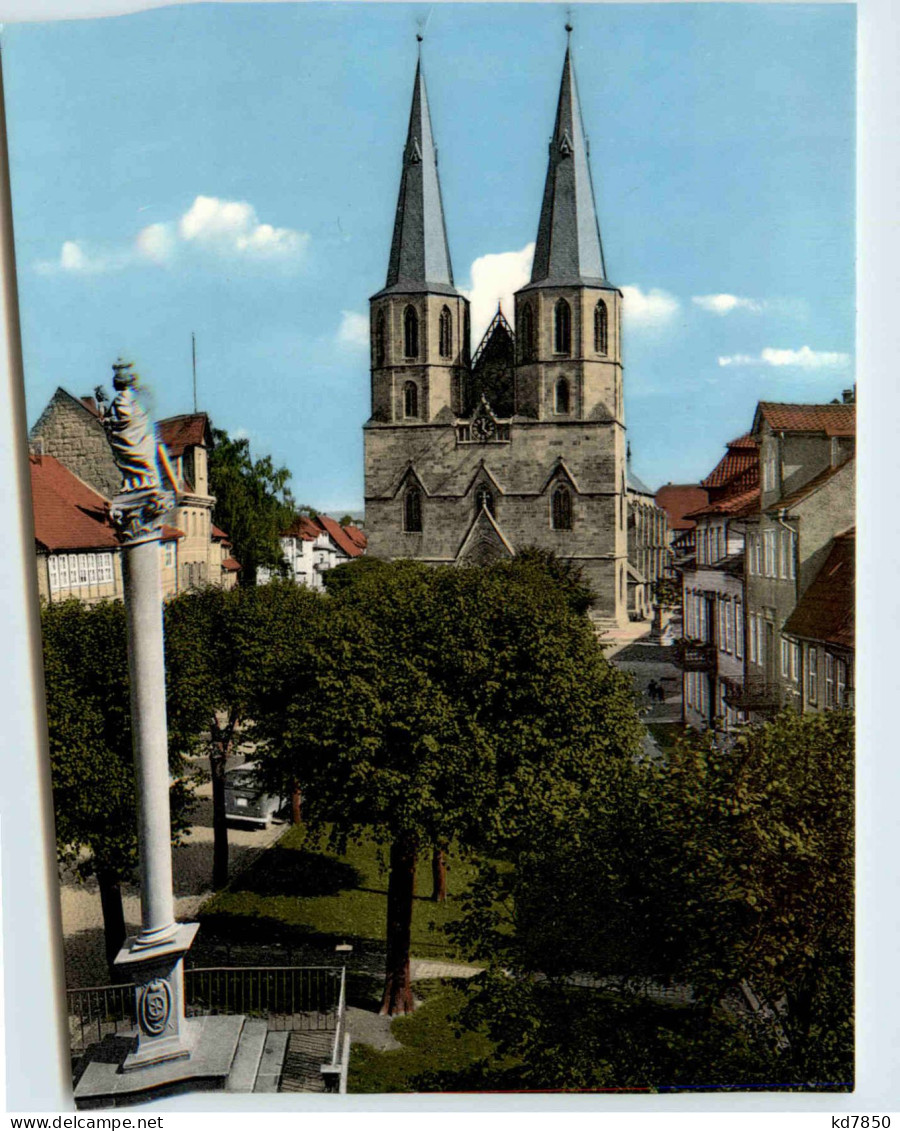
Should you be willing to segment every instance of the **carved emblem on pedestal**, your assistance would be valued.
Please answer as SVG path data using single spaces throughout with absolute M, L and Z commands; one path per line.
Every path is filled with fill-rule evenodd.
M 168 982 L 163 979 L 155 979 L 140 989 L 137 1008 L 138 1020 L 141 1030 L 150 1036 L 160 1036 L 165 1030 L 172 1012 L 172 993 Z

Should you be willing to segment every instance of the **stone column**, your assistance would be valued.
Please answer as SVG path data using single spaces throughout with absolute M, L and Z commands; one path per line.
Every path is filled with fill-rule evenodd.
M 121 361 L 114 366 L 116 396 L 109 406 L 101 388 L 96 391 L 102 419 L 122 479 L 122 491 L 112 502 L 110 513 L 122 540 L 134 759 L 138 807 L 138 832 L 142 919 L 141 933 L 126 940 L 115 962 L 134 983 L 137 1025 L 136 1046 L 121 1065 L 124 1071 L 191 1056 L 191 1044 L 184 1014 L 183 959 L 196 934 L 197 924 L 176 924 L 174 915 L 171 840 L 160 549 L 163 519 L 174 503 L 172 492 L 163 489 L 158 465 L 155 431 L 135 394 L 137 379 L 130 364 Z

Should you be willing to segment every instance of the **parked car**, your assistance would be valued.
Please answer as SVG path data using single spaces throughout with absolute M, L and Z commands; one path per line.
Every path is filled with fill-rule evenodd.
M 268 827 L 271 821 L 283 808 L 283 802 L 281 798 L 266 791 L 259 781 L 257 763 L 249 762 L 225 772 L 225 805 L 227 818 L 246 822 Z

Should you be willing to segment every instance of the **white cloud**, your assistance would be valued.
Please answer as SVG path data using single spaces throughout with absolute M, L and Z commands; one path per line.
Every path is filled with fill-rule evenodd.
M 38 273 L 47 275 L 56 274 L 71 274 L 90 275 L 118 269 L 124 262 L 124 256 L 107 254 L 97 251 L 89 251 L 80 241 L 68 240 L 63 243 L 59 257 L 54 260 L 36 262 L 35 268 Z
M 623 313 L 626 320 L 635 325 L 650 326 L 659 326 L 670 321 L 681 307 L 676 297 L 661 289 L 653 288 L 646 292 L 637 286 L 622 286 L 623 300 Z
M 693 296 L 692 301 L 706 311 L 722 316 L 739 309 L 746 310 L 755 313 L 761 312 L 765 305 L 757 300 L 725 293 Z
M 779 368 L 788 366 L 809 369 L 837 368 L 849 365 L 851 359 L 849 354 L 841 352 L 815 351 L 805 345 L 798 349 L 785 349 L 766 347 L 757 355 L 737 354 L 718 358 L 718 364 L 723 367 L 734 366 L 766 366 Z
M 176 237 L 171 224 L 165 223 L 155 223 L 141 230 L 135 240 L 135 246 L 138 256 L 159 264 L 164 264 L 170 262 L 176 251 Z
M 141 229 L 128 247 L 105 250 L 88 250 L 79 240 L 64 241 L 58 259 L 37 262 L 34 269 L 42 274 L 95 274 L 117 271 L 132 265 L 166 265 L 192 251 L 234 260 L 288 264 L 299 261 L 310 239 L 307 233 L 260 222 L 253 206 L 247 202 L 223 200 L 219 198 L 199 195 L 179 220 L 155 223 Z
M 255 209 L 248 202 L 227 200 L 199 195 L 178 223 L 178 233 L 183 241 L 198 245 L 222 255 L 262 259 L 288 259 L 297 257 L 304 249 L 309 239 L 309 234 L 259 222 Z
M 368 317 L 357 312 L 345 310 L 341 312 L 341 321 L 337 335 L 338 341 L 342 344 L 360 348 L 368 347 L 369 340 L 369 321 Z
M 535 245 L 532 241 L 520 250 L 484 255 L 473 261 L 470 270 L 471 287 L 463 292 L 470 301 L 473 348 L 477 348 L 485 331 L 496 313 L 499 302 L 511 324 L 514 316 L 514 293 L 529 281 Z

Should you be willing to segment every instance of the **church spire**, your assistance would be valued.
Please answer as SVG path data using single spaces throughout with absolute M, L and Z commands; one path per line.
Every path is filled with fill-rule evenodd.
M 404 149 L 402 174 L 386 283 L 386 287 L 404 291 L 434 291 L 455 293 L 437 167 L 437 152 L 434 142 L 420 51 L 417 64 L 406 145 Z
M 605 280 L 605 267 L 595 205 L 586 141 L 571 54 L 571 46 L 567 44 L 553 136 L 550 145 L 548 168 L 532 270 L 531 284 L 596 283 Z

